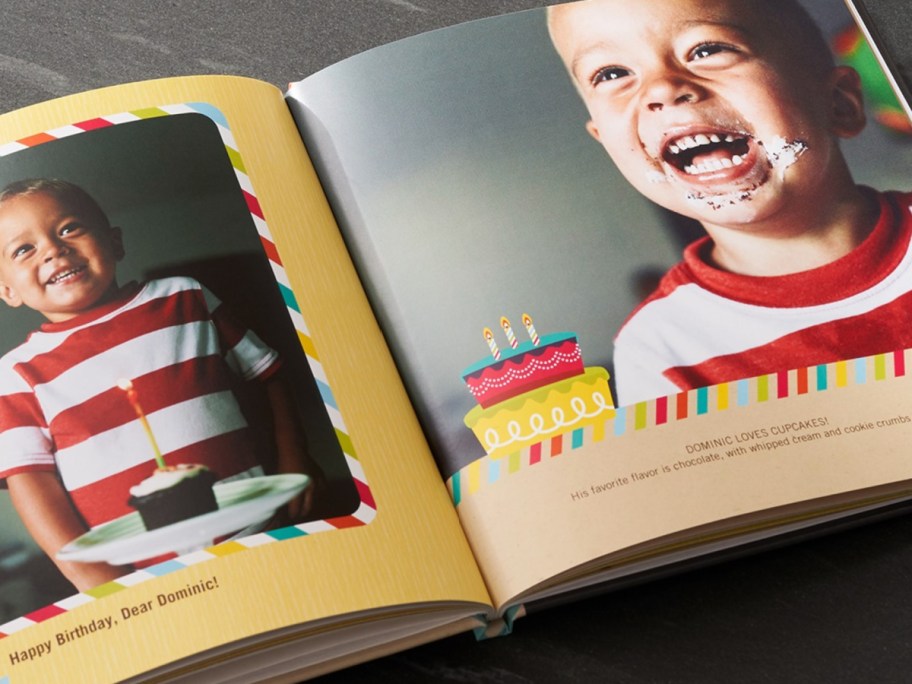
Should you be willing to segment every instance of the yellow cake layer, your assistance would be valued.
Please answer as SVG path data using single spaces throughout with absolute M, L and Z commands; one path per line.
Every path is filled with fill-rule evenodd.
M 608 381 L 609 374 L 604 368 L 590 366 L 583 374 L 524 393 L 486 409 L 477 406 L 465 416 L 465 423 L 474 433 L 489 455 L 498 452 L 509 453 L 564 433 L 608 419 L 614 405 Z

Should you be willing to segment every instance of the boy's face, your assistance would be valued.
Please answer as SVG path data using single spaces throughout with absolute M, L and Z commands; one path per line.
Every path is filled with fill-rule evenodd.
M 770 3 L 735 0 L 592 0 L 553 8 L 552 37 L 579 90 L 591 116 L 587 129 L 604 147 L 626 178 L 643 194 L 668 209 L 714 225 L 742 226 L 774 217 L 795 203 L 814 202 L 833 165 L 841 163 L 836 137 L 855 135 L 864 124 L 859 84 L 853 71 L 832 67 L 806 47 L 790 18 Z
M 64 206 L 52 195 L 38 191 L 13 197 L 0 204 L 0 299 L 15 307 L 25 305 L 40 312 L 52 322 L 64 321 L 103 303 L 116 291 L 115 264 L 124 256 L 119 230 L 89 217 L 89 213 Z

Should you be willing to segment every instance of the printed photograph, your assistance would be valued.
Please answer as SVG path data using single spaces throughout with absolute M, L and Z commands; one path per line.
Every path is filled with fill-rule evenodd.
M 552 435 L 567 421 L 704 386 L 912 347 L 909 163 L 912 159 L 912 129 L 864 39 L 839 0 L 715 0 L 708 2 L 587 0 L 501 17 L 386 46 L 335 66 L 302 84 L 303 121 L 314 120 L 311 136 L 328 150 L 317 162 L 337 188 L 339 218 L 360 268 L 371 275 L 371 293 L 445 477 L 486 454 L 534 435 Z M 382 93 L 364 84 L 383 83 Z
M 258 532 L 349 514 L 360 504 L 354 484 L 215 122 L 202 114 L 186 113 L 109 125 L 16 151 L 0 158 L 0 462 L 2 521 L 0 525 L 0 623 L 61 599 L 179 555 Z

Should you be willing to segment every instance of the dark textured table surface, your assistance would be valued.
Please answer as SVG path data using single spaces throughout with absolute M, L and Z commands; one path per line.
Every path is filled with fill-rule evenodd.
M 534 614 L 519 621 L 512 636 L 479 643 L 466 634 L 328 676 L 327 681 L 553 682 L 568 681 L 664 682 L 843 682 L 908 681 L 912 674 L 912 517 L 907 515 Z M 129 4 L 95 0 L 67 0 L 57 3 L 6 0 L 0 25 L 0 109 L 7 111 L 56 96 L 121 82 L 181 74 L 224 73 L 246 75 L 284 86 L 346 56 L 398 38 L 469 19 L 537 6 L 535 0 L 300 0 L 293 2 L 240 0 L 227 3 L 163 0 Z M 912 27 L 907 0 L 867 0 L 870 12 L 898 62 L 912 63 L 907 35 Z

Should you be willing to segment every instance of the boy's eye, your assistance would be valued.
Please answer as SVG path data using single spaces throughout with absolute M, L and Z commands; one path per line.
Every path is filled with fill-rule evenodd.
M 602 67 L 595 72 L 590 80 L 593 86 L 603 82 L 614 81 L 629 76 L 631 73 L 627 68 L 616 66 Z
M 16 247 L 11 253 L 12 259 L 17 259 L 29 253 L 32 249 L 32 245 L 27 244 Z
M 79 234 L 83 229 L 83 225 L 76 223 L 64 225 L 59 231 L 59 235 L 63 237 L 68 235 Z
M 688 57 L 689 61 L 696 61 L 707 58 L 720 53 L 727 52 L 731 52 L 737 50 L 732 46 L 724 43 L 708 42 L 699 45 L 695 47 L 689 52 Z

